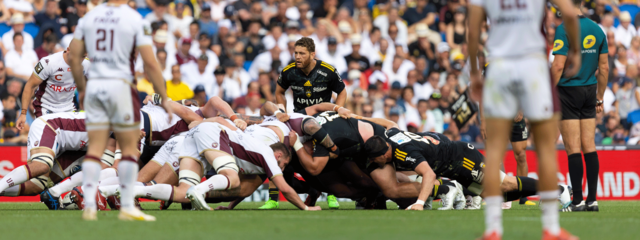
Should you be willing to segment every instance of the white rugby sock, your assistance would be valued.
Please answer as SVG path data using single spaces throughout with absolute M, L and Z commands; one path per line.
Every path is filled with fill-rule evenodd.
M 0 192 L 0 196 L 8 196 L 12 197 L 19 196 L 20 190 L 20 186 L 22 185 L 15 185 L 13 186 L 8 188 L 2 192 Z
M 53 187 L 49 189 L 50 194 L 55 197 L 60 197 L 63 193 L 71 191 L 74 187 L 82 185 L 83 181 L 83 177 L 84 175 L 82 171 L 80 171 L 73 175 L 68 179 L 64 181 L 59 183 Z
M 100 184 L 99 189 L 105 196 L 105 197 L 109 197 L 115 195 L 117 190 L 119 187 L 119 185 L 109 185 L 103 186 L 105 185 L 101 185 Z
M 14 186 L 18 186 L 23 183 L 29 180 L 28 166 L 24 165 L 14 169 L 3 178 L 0 181 L 0 192 L 4 191 L 8 188 Z
M 485 233 L 490 233 L 496 231 L 501 236 L 503 232 L 502 221 L 502 211 L 501 206 L 503 202 L 503 196 L 491 196 L 484 198 L 486 203 L 485 210 L 485 222 L 486 228 Z
M 110 178 L 119 176 L 117 174 L 117 173 L 116 169 L 112 168 L 106 168 L 102 170 L 100 174 L 100 180 L 104 180 Z
M 84 198 L 84 208 L 90 208 L 97 209 L 96 200 L 96 196 L 98 189 L 98 184 L 102 168 L 99 162 L 93 161 L 87 161 L 85 160 L 82 164 L 83 173 L 82 187 Z
M 135 195 L 134 190 L 138 172 L 138 166 L 137 162 L 133 161 L 120 161 L 118 168 L 120 184 L 120 194 L 121 208 L 126 209 L 132 209 L 135 207 L 134 202 Z
M 119 177 L 111 177 L 100 181 L 100 186 L 106 186 L 115 185 L 119 185 L 120 181 L 119 182 Z
M 195 186 L 196 190 L 203 194 L 212 190 L 226 190 L 229 186 L 230 183 L 227 177 L 219 174 L 220 175 L 215 175 L 211 177 L 205 181 Z
M 168 184 L 155 184 L 157 185 L 147 186 L 136 186 L 135 188 L 136 196 L 138 197 L 142 197 L 159 200 L 168 201 L 172 198 L 173 192 L 173 186 Z
M 556 189 L 551 191 L 543 191 L 539 192 L 540 200 L 540 205 L 542 212 L 541 218 L 543 229 L 549 231 L 551 234 L 556 235 L 560 234 L 559 215 L 557 200 L 559 193 Z

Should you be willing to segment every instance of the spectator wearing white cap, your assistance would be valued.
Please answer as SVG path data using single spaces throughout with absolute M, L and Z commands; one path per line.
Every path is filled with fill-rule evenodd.
M 23 50 L 34 50 L 34 40 L 32 36 L 24 31 L 25 23 L 24 15 L 20 13 L 16 13 L 11 16 L 10 22 L 11 24 L 11 30 L 2 35 L 2 44 L 4 45 L 5 49 L 9 50 L 14 48 L 13 39 L 13 35 L 16 33 L 22 33 L 24 38 Z
M 637 35 L 637 32 L 635 28 L 631 23 L 631 17 L 628 11 L 622 11 L 619 18 L 620 22 L 620 25 L 616 28 L 615 35 L 616 41 L 624 46 L 628 49 L 630 47 L 630 43 L 632 38 Z
M 351 25 L 348 21 L 344 20 L 343 20 L 338 22 L 338 30 L 340 33 L 343 42 L 339 42 L 337 47 L 338 51 L 342 56 L 346 56 L 352 53 L 352 45 L 350 40 L 350 36 L 353 31 Z
M 34 67 L 39 60 L 35 51 L 31 49 L 26 49 L 22 47 L 24 42 L 22 33 L 15 33 L 13 36 L 13 44 L 14 48 L 8 51 L 5 57 L 5 61 L 8 75 L 26 80 L 32 73 Z
M 360 72 L 363 72 L 370 68 L 370 62 L 368 58 L 360 54 L 362 37 L 360 34 L 353 34 L 350 39 L 352 50 L 351 54 L 346 56 L 345 59 L 348 65 L 349 63 L 353 61 L 358 63 Z
M 394 42 L 398 42 L 407 43 L 408 39 L 407 40 L 408 34 L 408 28 L 406 24 L 399 17 L 398 12 L 398 8 L 392 7 L 387 15 L 380 15 L 373 21 L 373 25 L 380 28 L 382 37 L 389 37 L 389 27 L 392 25 L 396 25 L 397 29 L 397 36 L 394 40 Z
M 436 59 L 435 50 L 435 44 L 429 41 L 428 37 L 429 35 L 429 30 L 427 24 L 418 24 L 416 27 L 417 40 L 408 45 L 409 54 L 410 58 L 414 60 L 421 57 L 426 57 L 428 60 L 433 61 Z

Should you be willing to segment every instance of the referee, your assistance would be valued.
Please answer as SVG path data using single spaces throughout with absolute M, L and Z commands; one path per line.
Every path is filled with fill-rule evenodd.
M 332 97 L 333 92 L 338 94 L 335 104 L 339 106 L 344 106 L 347 96 L 344 82 L 341 80 L 340 75 L 333 66 L 320 60 L 315 59 L 315 46 L 314 41 L 310 38 L 304 37 L 295 42 L 294 48 L 295 62 L 288 65 L 283 69 L 277 82 L 276 91 L 276 104 L 281 104 L 286 108 L 287 105 L 285 95 L 285 90 L 292 88 L 294 101 L 294 111 L 296 112 L 310 106 L 325 102 L 330 102 Z M 270 199 L 259 209 L 275 209 L 279 208 L 278 200 L 279 192 L 275 185 L 269 182 L 269 193 Z M 329 209 L 335 209 L 339 208 L 339 204 L 335 195 L 328 195 L 327 198 Z
M 551 71 L 554 82 L 557 86 L 562 108 L 561 132 L 568 157 L 569 171 L 573 188 L 573 202 L 567 206 L 563 206 L 562 211 L 570 212 L 577 211 L 599 211 L 596 198 L 599 169 L 599 161 L 595 146 L 595 120 L 596 112 L 603 112 L 603 97 L 606 87 L 609 72 L 607 40 L 605 34 L 597 24 L 583 15 L 579 15 L 582 44 L 582 65 L 578 74 L 570 79 L 563 76 L 563 70 L 565 66 L 567 52 L 569 47 L 563 23 L 556 30 L 555 39 L 553 47 L 554 60 Z M 581 152 L 584 153 L 588 191 L 586 205 L 582 193 L 583 163 Z M 572 0 L 577 13 L 581 14 L 582 0 Z

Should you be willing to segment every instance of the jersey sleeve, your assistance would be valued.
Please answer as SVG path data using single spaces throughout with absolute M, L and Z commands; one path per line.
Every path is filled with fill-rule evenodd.
M 88 80 L 88 75 L 91 64 L 91 63 L 88 59 L 84 59 L 82 63 L 83 67 L 83 74 Z
M 553 54 L 556 55 L 567 55 L 568 51 L 568 42 L 566 34 L 564 27 L 564 25 L 560 25 L 560 26 L 556 28 L 556 30 L 553 47 Z
M 81 19 L 79 20 L 74 32 L 74 38 L 78 40 L 84 40 L 84 28 L 83 30 L 84 24 L 84 19 Z
M 264 154 L 265 162 L 266 166 L 262 166 L 265 170 L 267 176 L 270 180 L 273 176 L 282 175 L 282 172 L 280 168 L 277 163 L 277 161 L 274 155 L 272 154 L 266 154 L 265 156 Z
M 338 94 L 342 92 L 344 90 L 345 86 L 345 85 L 340 76 L 337 70 L 334 70 L 332 73 L 331 71 L 332 79 L 330 86 L 329 86 L 332 91 Z
M 152 36 L 152 30 L 150 25 L 148 21 L 142 19 L 140 22 L 139 27 L 135 28 L 136 32 L 135 37 L 136 47 L 138 47 L 146 45 L 152 45 L 152 39 L 151 34 Z
M 44 57 L 46 58 L 43 58 L 38 62 L 34 68 L 34 69 L 33 73 L 40 78 L 40 80 L 46 81 L 50 76 L 50 71 L 47 70 L 51 68 L 47 68 L 45 67 L 49 64 L 49 60 L 48 57 Z
M 599 51 L 600 54 L 607 54 L 608 52 L 608 44 L 606 34 L 603 32 L 602 36 L 603 40 L 601 43 Z
M 286 90 L 287 89 L 290 87 L 289 79 L 288 79 L 286 70 L 288 70 L 286 67 L 280 74 L 278 80 L 277 79 L 277 84 L 281 87 Z

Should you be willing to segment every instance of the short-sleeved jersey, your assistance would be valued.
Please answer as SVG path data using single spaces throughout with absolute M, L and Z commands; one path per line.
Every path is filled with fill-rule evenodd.
M 489 19 L 491 27 L 486 45 L 489 53 L 490 58 L 518 57 L 529 55 L 536 55 L 545 56 L 546 46 L 546 40 L 543 34 L 542 22 L 543 24 L 546 8 L 546 0 L 470 0 L 470 4 L 484 8 Z
M 58 139 L 58 144 L 55 146 L 58 157 L 65 151 L 76 151 L 80 150 L 85 151 L 88 143 L 88 137 L 85 126 L 86 113 L 82 112 L 60 112 L 62 113 L 57 113 L 45 115 L 33 121 L 43 121 L 54 130 Z M 47 136 L 43 136 L 45 139 Z M 56 136 L 51 136 L 52 138 Z
M 84 42 L 88 56 L 92 64 L 89 74 L 90 79 L 122 79 L 135 84 L 134 71 L 135 49 L 140 46 L 152 44 L 151 36 L 152 32 L 151 28 L 148 22 L 144 20 L 138 12 L 130 7 L 126 4 L 115 5 L 107 3 L 98 6 L 84 16 L 79 22 L 74 33 L 74 38 Z
M 581 15 L 579 19 L 580 25 L 580 37 L 582 45 L 581 48 L 582 64 L 580 70 L 577 75 L 570 78 L 562 77 L 557 85 L 561 86 L 583 86 L 596 84 L 597 81 L 595 73 L 598 68 L 599 59 L 599 55 L 608 53 L 606 34 L 602 30 L 597 23 Z M 563 22 L 556 30 L 555 38 L 553 48 L 553 55 L 567 55 L 569 48 L 569 44 L 564 24 Z
M 320 60 L 316 60 L 316 65 L 312 71 L 307 75 L 300 69 L 296 67 L 295 63 L 291 63 L 283 69 L 277 82 L 279 86 L 286 90 L 291 87 L 293 93 L 294 103 L 294 111 L 298 111 L 312 105 L 324 102 L 330 102 L 333 92 L 338 93 L 338 94 L 344 90 L 345 85 L 335 68 L 327 63 Z
M 445 167 L 447 166 L 447 158 L 452 152 L 451 142 L 441 142 L 426 133 L 413 133 L 400 130 L 396 128 L 393 128 L 386 131 L 385 138 L 391 146 L 392 158 L 398 170 L 414 170 L 421 162 L 427 162 L 436 174 L 443 172 Z
M 260 141 L 241 131 L 234 131 L 221 125 L 218 126 L 224 131 L 220 131 L 220 150 L 227 152 L 231 150 L 232 154 L 236 159 L 236 163 L 240 169 L 240 174 L 252 174 L 257 175 L 262 174 L 266 174 L 268 178 L 282 174 L 282 170 L 279 167 L 273 151 L 268 145 L 259 143 Z M 227 146 L 231 149 L 224 150 L 223 148 Z
M 76 88 L 75 82 L 71 72 L 70 66 L 66 63 L 63 57 L 64 52 L 59 52 L 43 58 L 36 64 L 33 74 L 34 74 L 43 81 L 38 87 L 33 103 L 34 107 L 44 107 L 49 110 L 55 112 L 65 112 L 74 110 L 74 105 L 73 100 Z M 82 63 L 84 69 L 82 73 L 86 76 L 90 66 L 90 62 L 85 59 Z
M 171 122 L 168 121 L 168 115 L 164 109 L 161 106 L 157 106 L 149 103 L 141 108 L 141 116 L 140 129 L 145 131 L 146 135 L 141 141 L 143 143 L 147 142 L 146 138 L 150 138 L 149 140 L 151 146 L 161 146 L 172 137 L 189 131 L 188 124 L 177 115 L 173 114 Z M 146 121 L 145 113 L 149 118 L 149 125 L 152 129 L 145 129 Z M 191 110 L 195 112 L 200 109 L 197 107 L 187 107 Z

